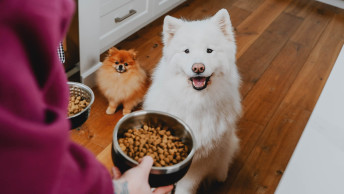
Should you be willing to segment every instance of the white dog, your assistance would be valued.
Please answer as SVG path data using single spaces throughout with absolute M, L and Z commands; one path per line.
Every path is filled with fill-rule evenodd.
M 221 9 L 213 17 L 199 21 L 185 21 L 168 16 L 164 18 L 163 33 L 163 41 L 164 45 L 163 56 L 153 75 L 153 82 L 146 95 L 143 107 L 147 110 L 156 110 L 170 113 L 184 120 L 192 129 L 196 139 L 196 152 L 190 168 L 185 177 L 177 183 L 176 193 L 195 193 L 202 180 L 216 180 L 222 182 L 226 180 L 230 163 L 239 147 L 239 140 L 236 134 L 236 123 L 241 113 L 241 99 L 239 91 L 240 77 L 235 62 L 236 46 L 231 22 L 227 10 Z

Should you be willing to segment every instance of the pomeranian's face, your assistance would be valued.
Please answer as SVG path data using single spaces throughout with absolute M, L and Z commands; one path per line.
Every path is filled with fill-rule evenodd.
M 109 51 L 108 56 L 106 60 L 106 65 L 110 65 L 119 73 L 123 73 L 129 71 L 131 71 L 129 70 L 137 67 L 135 67 L 136 65 L 135 61 L 136 57 L 136 52 L 133 50 L 119 50 L 113 47 Z

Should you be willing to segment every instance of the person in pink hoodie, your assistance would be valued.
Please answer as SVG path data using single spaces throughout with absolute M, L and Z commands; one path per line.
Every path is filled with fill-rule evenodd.
M 114 179 L 89 151 L 84 148 L 73 143 L 69 138 L 70 123 L 66 118 L 66 113 L 69 93 L 66 76 L 63 66 L 59 61 L 56 50 L 60 41 L 63 40 L 75 7 L 73 0 L 0 0 L 0 193 L 32 193 L 36 194 L 43 193 L 52 193 L 56 194 L 69 193 L 75 194 L 80 193 L 114 193 L 114 184 L 116 192 L 131 193 L 152 193 L 148 183 L 148 174 L 153 162 L 151 157 L 145 157 L 139 166 L 128 171 L 122 176 L 115 167 Z M 156 189 L 153 193 L 164 193 L 171 191 L 172 185 Z

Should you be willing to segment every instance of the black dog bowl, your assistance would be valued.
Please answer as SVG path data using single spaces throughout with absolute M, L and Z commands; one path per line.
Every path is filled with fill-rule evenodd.
M 74 129 L 81 126 L 81 125 L 85 123 L 89 116 L 91 107 L 94 101 L 94 94 L 92 90 L 87 86 L 84 84 L 76 82 L 68 82 L 70 94 L 70 96 L 74 95 L 79 96 L 81 96 L 82 99 L 86 99 L 87 102 L 89 102 L 88 106 L 86 107 L 80 112 L 74 115 L 68 117 L 71 123 L 71 129 Z
M 121 149 L 119 145 L 118 141 L 128 129 L 139 128 L 146 124 L 151 127 L 166 126 L 174 131 L 174 136 L 180 137 L 182 141 L 188 148 L 188 156 L 182 161 L 176 164 L 171 166 L 161 167 L 152 167 L 149 177 L 149 183 L 151 187 L 156 187 L 170 185 L 175 183 L 181 179 L 187 172 L 191 164 L 195 151 L 195 142 L 193 133 L 190 129 L 183 121 L 176 117 L 167 113 L 160 112 L 156 111 L 136 111 L 124 116 L 122 119 L 120 119 L 115 127 L 113 135 L 112 158 L 114 165 L 118 167 L 121 172 L 123 173 L 127 170 L 138 165 L 138 162 L 126 155 Z

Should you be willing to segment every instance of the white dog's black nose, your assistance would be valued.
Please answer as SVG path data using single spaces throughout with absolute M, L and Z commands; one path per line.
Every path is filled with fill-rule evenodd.
M 204 72 L 205 71 L 205 67 L 204 64 L 200 63 L 196 63 L 192 65 L 192 71 L 195 73 L 199 74 Z

